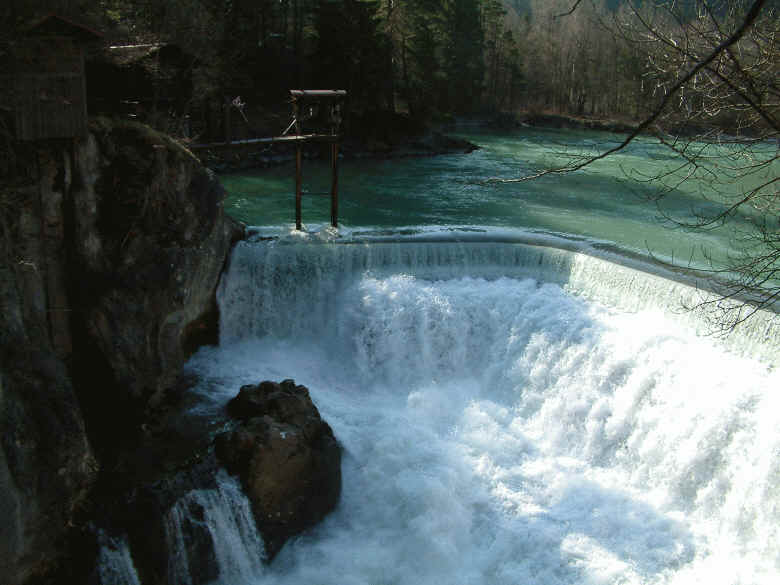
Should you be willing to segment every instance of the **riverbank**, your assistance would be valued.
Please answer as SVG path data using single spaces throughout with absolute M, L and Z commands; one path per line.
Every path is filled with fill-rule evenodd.
M 363 159 L 390 159 L 434 156 L 443 154 L 468 153 L 478 149 L 477 145 L 460 138 L 448 136 L 444 130 L 430 127 L 406 115 L 387 112 L 374 112 L 352 117 L 344 130 L 339 146 L 339 157 L 346 160 Z M 296 146 L 290 143 L 252 143 L 248 141 L 241 144 L 216 144 L 207 149 L 200 149 L 195 153 L 205 166 L 218 173 L 227 173 L 250 169 L 275 167 L 292 162 L 295 158 Z M 329 144 L 306 144 L 303 149 L 303 158 L 329 160 L 331 154 Z
M 634 125 L 630 122 L 604 118 L 596 118 L 580 117 L 558 114 L 549 114 L 527 113 L 518 116 L 517 121 L 519 126 L 525 126 L 560 129 L 583 130 L 593 130 L 617 133 L 628 133 L 634 130 Z
M 396 142 L 366 141 L 346 139 L 339 149 L 340 159 L 387 159 L 434 156 L 443 154 L 468 153 L 480 147 L 466 140 L 448 136 L 440 132 L 431 131 L 423 135 Z M 256 144 L 249 143 L 239 145 L 223 144 L 196 153 L 203 165 L 217 173 L 227 173 L 251 169 L 275 167 L 289 163 L 295 160 L 295 147 L 289 144 Z M 306 160 L 326 159 L 330 158 L 330 151 L 321 145 L 312 144 L 304 147 L 303 156 Z
M 606 118 L 580 117 L 562 114 L 547 113 L 525 112 L 514 114 L 505 112 L 484 116 L 472 116 L 456 118 L 451 122 L 442 127 L 444 131 L 459 131 L 465 127 L 486 129 L 499 131 L 516 130 L 529 127 L 568 130 L 592 130 L 616 133 L 629 133 L 635 127 L 631 121 Z
M 501 131 L 526 128 L 536 128 L 566 130 L 590 130 L 621 134 L 630 134 L 643 120 L 637 119 L 584 116 L 545 112 L 519 112 L 514 114 L 504 112 L 491 115 L 460 118 L 445 127 L 446 131 L 460 130 L 463 125 Z M 665 125 L 660 131 L 657 126 L 652 130 L 644 130 L 643 135 L 660 132 L 685 138 L 708 137 L 727 135 L 750 141 L 760 137 L 760 130 L 756 129 L 731 127 L 722 123 L 703 124 L 682 118 L 665 120 Z

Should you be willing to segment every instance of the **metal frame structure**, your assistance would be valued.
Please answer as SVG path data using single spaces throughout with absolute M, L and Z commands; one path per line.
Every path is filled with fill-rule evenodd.
M 338 228 L 338 146 L 342 104 L 348 93 L 344 90 L 290 90 L 293 108 L 293 124 L 295 128 L 297 141 L 296 146 L 296 181 L 295 200 L 296 230 L 302 230 L 302 142 L 317 140 L 331 143 L 331 172 L 332 176 L 330 196 L 331 200 L 331 224 L 334 228 Z M 330 133 L 303 134 L 303 121 L 315 120 L 320 125 L 329 124 Z
M 296 143 L 295 199 L 295 221 L 297 230 L 302 230 L 302 151 L 304 143 L 315 142 L 330 143 L 332 180 L 330 193 L 331 203 L 331 226 L 338 228 L 338 154 L 343 107 L 348 93 L 344 90 L 308 90 L 290 89 L 293 119 L 285 131 L 279 136 L 237 140 L 230 140 L 227 136 L 225 142 L 218 143 L 189 145 L 191 150 L 204 150 L 213 148 L 236 147 L 278 143 Z M 294 134 L 287 133 L 294 129 Z

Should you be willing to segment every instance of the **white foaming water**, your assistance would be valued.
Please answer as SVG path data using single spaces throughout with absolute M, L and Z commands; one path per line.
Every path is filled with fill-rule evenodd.
M 345 449 L 342 502 L 321 526 L 286 546 L 269 568 L 254 573 L 253 583 L 390 584 L 515 584 L 646 583 L 770 584 L 780 572 L 780 377 L 770 364 L 778 361 L 777 323 L 768 314 L 734 343 L 743 356 L 712 339 L 695 336 L 695 316 L 670 314 L 682 294 L 696 293 L 680 285 L 575 253 L 531 246 L 482 243 L 239 245 L 220 290 L 221 346 L 200 351 L 188 365 L 203 378 L 200 390 L 216 404 L 223 404 L 244 383 L 292 377 L 306 386 Z
M 193 533 L 193 527 L 203 535 L 208 534 L 219 574 L 215 584 L 226 585 L 248 582 L 260 574 L 262 569 L 261 561 L 264 556 L 263 544 L 256 528 L 249 503 L 236 480 L 221 471 L 217 477 L 217 490 L 194 490 L 182 498 L 171 508 L 166 518 L 166 533 L 171 553 L 169 557 L 167 583 L 181 585 L 191 585 L 193 581 L 192 574 L 203 570 L 199 566 L 203 558 L 191 558 L 186 543 Z
M 231 257 L 230 276 L 221 283 L 221 341 L 230 343 L 244 337 L 322 335 L 340 322 L 334 318 L 344 287 L 366 275 L 413 274 L 417 279 L 442 280 L 468 276 L 493 280 L 500 277 L 527 278 L 559 285 L 567 292 L 623 311 L 655 310 L 674 314 L 674 320 L 703 335 L 713 330 L 703 317 L 703 309 L 688 311 L 683 308 L 698 305 L 715 297 L 697 287 L 706 284 L 693 281 L 694 287 L 636 269 L 604 259 L 567 249 L 524 243 L 482 241 L 479 234 L 472 234 L 470 240 L 461 234 L 462 241 L 410 241 L 399 243 L 370 241 L 336 244 L 314 240 L 303 244 L 285 243 L 262 245 L 244 242 L 238 244 Z M 759 311 L 725 340 L 731 350 L 780 365 L 780 316 L 766 311 Z M 544 243 L 556 241 L 550 236 L 528 236 L 527 242 L 537 237 Z M 557 244 L 576 248 L 578 243 L 557 238 Z M 646 269 L 657 269 L 635 259 L 634 265 Z M 306 311 L 306 319 L 299 318 L 301 310 Z

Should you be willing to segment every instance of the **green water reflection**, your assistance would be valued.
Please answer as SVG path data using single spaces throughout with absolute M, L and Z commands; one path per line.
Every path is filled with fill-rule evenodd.
M 642 138 L 625 151 L 572 174 L 547 176 L 530 182 L 502 184 L 485 182 L 491 178 L 513 178 L 561 164 L 565 157 L 584 148 L 598 149 L 613 145 L 622 138 L 604 133 L 530 130 L 508 134 L 474 133 L 460 135 L 480 145 L 481 149 L 469 154 L 386 160 L 342 160 L 340 171 L 340 223 L 343 228 L 407 229 L 422 226 L 470 226 L 512 228 L 568 234 L 609 243 L 628 251 L 652 255 L 681 264 L 707 268 L 709 255 L 719 263 L 739 252 L 741 234 L 748 231 L 756 217 L 748 212 L 737 215 L 724 227 L 705 232 L 669 228 L 662 215 L 683 219 L 722 208 L 721 198 L 730 195 L 709 191 L 707 185 L 692 180 L 682 184 L 665 198 L 660 209 L 647 199 L 656 192 L 656 187 L 630 179 L 672 169 L 675 162 L 664 149 Z M 251 225 L 282 226 L 294 223 L 294 168 L 292 163 L 278 167 L 221 176 L 229 195 L 227 206 L 230 214 Z M 321 225 L 330 221 L 329 199 L 326 195 L 330 184 L 330 168 L 326 162 L 304 161 L 303 221 L 308 225 Z M 754 183 L 766 179 L 766 174 L 778 171 L 776 166 L 753 178 Z M 719 186 L 735 192 L 745 185 Z

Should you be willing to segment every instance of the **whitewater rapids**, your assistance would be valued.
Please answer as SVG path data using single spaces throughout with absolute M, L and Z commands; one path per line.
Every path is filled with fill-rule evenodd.
M 727 344 L 704 335 L 695 315 L 679 312 L 680 298 L 697 292 L 668 280 L 570 251 L 521 244 L 481 242 L 291 243 L 283 242 L 239 243 L 220 287 L 221 346 L 202 349 L 187 366 L 201 377 L 202 412 L 224 405 L 242 384 L 291 378 L 305 385 L 344 448 L 342 499 L 336 511 L 320 526 L 287 545 L 271 566 L 254 565 L 251 583 L 340 585 L 647 584 L 769 585 L 780 575 L 780 379 L 776 365 L 780 355 L 777 317 L 763 314 Z

